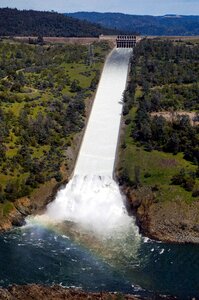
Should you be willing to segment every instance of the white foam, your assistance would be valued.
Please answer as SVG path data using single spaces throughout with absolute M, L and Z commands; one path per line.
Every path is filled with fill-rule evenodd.
M 112 231 L 122 229 L 130 224 L 131 220 L 126 211 L 118 185 L 110 177 L 88 176 L 74 176 L 73 178 L 64 189 L 59 192 L 54 202 L 48 205 L 45 218 L 55 222 L 61 222 L 66 220 L 78 224 L 87 229 L 99 232 L 100 233 L 109 233 Z
M 160 255 L 164 253 L 165 249 L 161 249 L 160 254 Z
M 122 102 L 121 102 L 127 79 L 129 61 L 132 54 L 132 49 L 114 49 L 108 57 L 105 64 L 87 127 L 76 164 L 73 177 L 66 187 L 58 192 L 57 196 L 54 202 L 48 205 L 45 215 L 35 218 L 43 223 L 53 222 L 58 223 L 64 221 L 70 221 L 88 230 L 94 231 L 100 234 L 108 234 L 116 232 L 126 231 L 130 224 L 132 224 L 132 219 L 127 214 L 119 188 L 115 181 L 112 179 L 119 132 L 122 109 Z

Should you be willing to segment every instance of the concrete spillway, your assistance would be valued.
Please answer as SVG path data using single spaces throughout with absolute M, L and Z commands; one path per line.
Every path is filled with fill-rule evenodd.
M 53 221 L 58 222 L 69 221 L 84 229 L 105 235 L 114 235 L 120 231 L 127 232 L 132 223 L 131 218 L 127 215 L 119 188 L 116 182 L 112 179 L 119 132 L 122 109 L 122 98 L 126 83 L 128 72 L 129 59 L 132 53 L 132 49 L 114 49 L 107 58 L 103 71 L 96 95 L 83 140 L 72 179 L 69 182 L 64 189 L 60 190 L 54 202 L 48 205 L 45 216 L 41 216 L 42 220 Z
M 113 172 L 118 137 L 121 117 L 122 109 L 122 98 L 126 83 L 128 71 L 129 60 L 132 53 L 132 49 L 114 49 L 107 58 L 101 78 L 96 95 L 91 113 L 77 161 L 76 166 L 74 171 L 74 175 L 85 175 L 112 176 Z

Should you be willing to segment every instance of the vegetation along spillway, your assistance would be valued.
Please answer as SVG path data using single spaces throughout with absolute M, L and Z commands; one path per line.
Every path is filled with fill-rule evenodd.
M 57 283 L 67 286 L 74 286 L 93 291 L 116 291 L 148 296 L 156 293 L 176 295 L 183 299 L 197 295 L 198 291 L 198 275 L 199 247 L 192 245 L 173 245 L 155 242 L 140 236 L 132 218 L 128 216 L 124 204 L 124 200 L 117 185 L 112 178 L 122 107 L 122 95 L 126 82 L 129 61 L 132 51 L 128 49 L 114 49 L 108 57 L 102 75 L 91 114 L 84 137 L 72 179 L 66 187 L 58 192 L 55 201 L 48 206 L 44 215 L 27 219 L 27 225 L 20 229 L 0 235 L 1 262 L 0 275 L 0 282 L 3 287 L 10 284 L 39 283 L 50 284 Z

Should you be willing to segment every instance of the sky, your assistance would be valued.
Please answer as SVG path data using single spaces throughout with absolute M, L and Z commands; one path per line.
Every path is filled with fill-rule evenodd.
M 170 14 L 193 15 L 199 15 L 199 0 L 0 0 L 0 7 L 9 7 L 21 9 L 27 9 L 44 10 L 48 11 L 52 10 L 60 12 L 92 11 L 105 12 L 119 12 L 131 14 L 148 15 L 161 15 Z

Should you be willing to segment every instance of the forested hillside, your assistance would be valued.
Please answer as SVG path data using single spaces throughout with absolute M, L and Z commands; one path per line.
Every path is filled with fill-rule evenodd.
M 75 19 L 71 17 L 67 17 L 61 14 L 53 12 L 42 12 L 30 10 L 26 11 L 27 10 L 20 11 L 16 9 L 2 8 L 4 9 L 0 9 L 0 36 L 37 36 L 41 35 L 43 36 L 68 37 L 72 36 L 76 37 L 87 36 L 98 36 L 101 34 L 113 34 L 117 31 L 110 29 L 105 29 L 100 25 L 96 25 L 92 24 L 87 21 L 82 21 Z
M 14 200 L 19 197 L 28 195 L 37 187 L 54 177 L 58 182 L 62 179 L 61 166 L 64 161 L 64 167 L 68 167 L 66 152 L 67 148 L 72 144 L 75 134 L 81 131 L 84 125 L 85 115 L 85 109 L 98 81 L 103 62 L 109 48 L 105 43 L 94 43 L 92 47 L 69 45 L 49 45 L 41 46 L 22 43 L 10 43 L 6 41 L 0 41 L 0 203 L 9 200 Z
M 151 40 L 143 40 L 135 48 L 131 71 L 131 82 L 130 82 L 124 98 L 125 103 L 124 112 L 126 126 L 126 134 L 125 141 L 123 145 L 124 153 L 123 175 L 134 187 L 145 186 L 156 191 L 156 201 L 177 200 L 192 201 L 199 196 L 199 80 L 199 68 L 198 64 L 199 56 L 199 45 L 197 41 L 178 42 Z
M 124 32 L 129 33 L 139 33 L 143 35 L 163 35 L 170 36 L 175 35 L 180 36 L 199 35 L 199 16 L 177 16 L 173 15 L 159 16 L 147 16 L 131 15 L 119 13 L 108 13 L 86 12 L 78 12 L 76 13 L 66 14 L 68 15 L 82 20 L 86 20 L 95 23 L 99 24 L 106 27 L 124 31 Z

